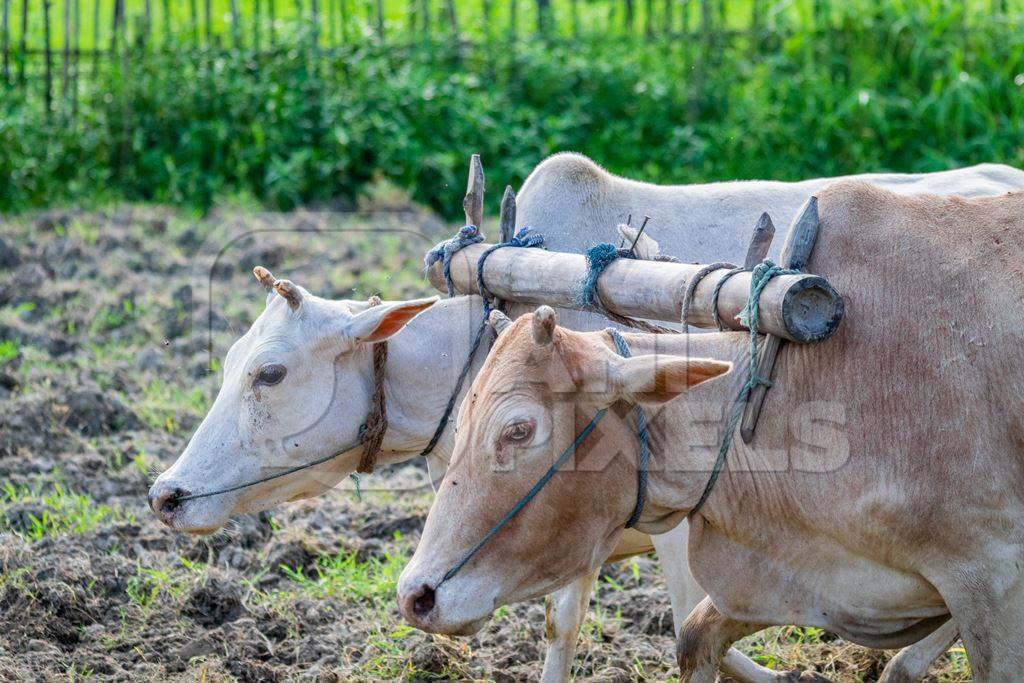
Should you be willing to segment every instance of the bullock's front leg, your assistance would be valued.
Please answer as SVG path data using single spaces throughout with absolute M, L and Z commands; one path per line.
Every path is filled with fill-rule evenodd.
M 735 621 L 724 616 L 716 609 L 709 598 L 705 598 L 693 610 L 683 623 L 677 639 L 677 659 L 681 672 L 680 680 L 689 683 L 712 683 L 716 680 L 720 662 L 732 643 L 765 627 L 762 625 Z M 745 660 L 741 654 L 736 652 L 739 657 Z
M 978 564 L 966 567 L 958 567 L 949 581 L 932 580 L 948 606 L 954 619 L 960 625 L 960 633 L 975 680 L 981 683 L 1019 681 L 1024 670 L 1024 647 L 1020 646 L 1024 638 L 1024 571 L 1020 560 L 1016 560 L 993 566 Z
M 713 605 L 708 597 L 704 599 L 691 613 L 684 622 L 677 641 L 677 657 L 681 672 L 681 680 L 690 683 L 715 683 L 719 669 L 733 678 L 746 683 L 828 683 L 828 679 L 812 672 L 776 672 L 757 664 L 729 645 L 734 642 L 768 625 L 736 621 L 723 616 Z
M 916 643 L 901 650 L 893 659 L 888 662 L 879 679 L 879 683 L 913 683 L 925 675 L 933 662 L 950 648 L 959 636 L 959 628 L 956 622 L 951 619 L 927 637 Z
M 668 532 L 650 537 L 662 568 L 672 607 L 674 634 L 678 637 L 683 621 L 698 604 L 706 597 L 706 593 L 695 580 L 689 568 L 688 555 L 688 535 L 689 523 L 684 521 Z
M 561 589 L 545 597 L 547 651 L 542 674 L 542 683 L 563 683 L 569 679 L 576 652 L 576 645 L 580 628 L 586 615 L 592 590 L 600 570 L 599 568 Z
M 662 566 L 672 605 L 675 633 L 678 638 L 685 618 L 705 598 L 705 593 L 693 577 L 688 565 L 688 523 L 683 522 L 670 531 L 652 538 Z M 729 648 L 720 665 L 722 671 L 740 683 L 781 683 L 799 679 L 799 674 L 788 673 L 780 674 L 759 665 L 734 648 Z M 804 681 L 825 679 L 813 679 L 804 674 Z

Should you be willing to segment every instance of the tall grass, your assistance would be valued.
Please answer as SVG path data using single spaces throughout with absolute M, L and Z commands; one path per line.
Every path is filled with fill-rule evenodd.
M 258 56 L 248 51 L 146 52 L 122 62 L 113 60 L 83 85 L 76 119 L 60 109 L 47 119 L 39 96 L 16 89 L 6 91 L 0 114 L 0 210 L 100 199 L 153 200 L 208 207 L 221 195 L 246 194 L 277 208 L 356 197 L 374 179 L 387 179 L 450 215 L 456 214 L 467 154 L 482 152 L 492 182 L 517 184 L 544 155 L 567 149 L 585 152 L 617 172 L 658 182 L 691 182 L 743 178 L 792 179 L 872 170 L 926 171 L 991 160 L 1024 166 L 1024 33 L 998 18 L 973 17 L 971 30 L 964 30 L 962 7 L 910 2 L 879 5 L 871 12 L 835 9 L 831 28 L 708 41 L 626 41 L 584 36 L 571 41 L 486 42 L 474 49 L 431 39 L 401 48 L 369 45 L 314 55 L 299 34 L 290 49 Z

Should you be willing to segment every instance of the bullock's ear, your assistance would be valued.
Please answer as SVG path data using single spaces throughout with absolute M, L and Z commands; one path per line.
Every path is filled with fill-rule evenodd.
M 619 360 L 613 371 L 613 386 L 617 399 L 632 403 L 639 403 L 655 405 L 670 401 L 691 387 L 727 373 L 732 369 L 732 363 L 709 359 L 659 355 L 643 355 Z
M 377 342 L 385 340 L 398 332 L 412 319 L 421 312 L 438 301 L 439 297 L 435 296 L 430 298 L 390 303 L 370 307 L 354 316 L 346 323 L 344 332 L 347 337 L 358 342 Z

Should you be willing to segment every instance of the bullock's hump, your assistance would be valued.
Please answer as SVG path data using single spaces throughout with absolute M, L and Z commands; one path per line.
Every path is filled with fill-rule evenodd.
M 536 166 L 524 183 L 521 194 L 528 194 L 532 185 L 538 184 L 559 183 L 581 184 L 588 185 L 605 183 L 612 175 L 588 156 L 573 152 L 560 152 L 549 157 Z

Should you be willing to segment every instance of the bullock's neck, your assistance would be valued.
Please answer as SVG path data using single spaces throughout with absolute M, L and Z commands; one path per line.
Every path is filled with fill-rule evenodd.
M 743 331 L 681 335 L 626 335 L 633 355 L 652 353 L 728 360 L 734 362 L 734 370 L 726 376 L 695 387 L 658 409 L 647 408 L 651 421 L 651 464 L 646 505 L 639 528 L 649 533 L 660 533 L 674 526 L 695 506 L 708 482 L 721 442 L 725 426 L 737 395 L 748 376 L 749 352 L 749 335 Z M 728 473 L 723 471 L 715 486 L 715 493 L 703 509 L 709 513 L 731 483 Z M 758 457 L 744 450 L 744 460 Z M 733 442 L 740 442 L 738 432 Z
M 461 296 L 441 301 L 419 315 L 389 341 L 385 388 L 389 426 L 383 444 L 383 452 L 389 463 L 402 462 L 421 453 L 435 432 L 457 382 L 457 378 L 469 354 L 483 314 L 482 300 L 476 296 Z M 443 471 L 452 453 L 458 407 L 487 353 L 493 333 L 486 329 L 483 343 L 474 358 L 473 366 L 461 389 L 445 430 L 430 456 L 431 467 L 440 466 L 440 471 L 431 471 L 435 480 Z

